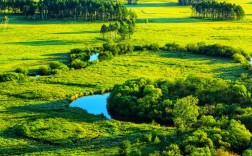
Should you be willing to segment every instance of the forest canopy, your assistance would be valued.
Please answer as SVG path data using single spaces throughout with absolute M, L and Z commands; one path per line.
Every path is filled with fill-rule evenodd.
M 199 115 L 212 115 L 215 117 L 219 117 L 223 115 L 231 115 L 227 108 L 233 104 L 245 105 L 250 104 L 252 100 L 249 86 L 241 83 L 234 83 L 230 81 L 225 81 L 221 79 L 205 78 L 201 78 L 192 76 L 185 79 L 179 79 L 174 82 L 163 80 L 159 80 L 154 82 L 148 79 L 140 78 L 141 79 L 129 80 L 121 85 L 115 85 L 108 99 L 107 109 L 112 118 L 136 122 L 150 122 L 154 120 L 160 123 L 173 123 L 174 111 L 173 109 L 176 108 L 176 104 L 184 98 L 188 96 L 193 96 L 192 104 L 196 104 L 201 108 L 196 108 L 202 113 Z M 203 110 L 206 106 L 207 110 Z
M 225 81 L 221 79 L 203 78 L 191 76 L 185 79 L 178 79 L 174 82 L 163 80 L 152 81 L 148 79 L 143 78 L 126 81 L 123 85 L 115 85 L 107 101 L 107 109 L 112 118 L 122 120 L 137 122 L 152 122 L 154 121 L 166 125 L 175 125 L 177 128 L 177 133 L 174 137 L 182 139 L 177 142 L 183 155 L 215 155 L 219 148 L 233 151 L 240 153 L 248 148 L 251 140 L 251 134 L 243 124 L 249 125 L 252 123 L 242 123 L 234 118 L 241 108 L 251 103 L 252 100 L 249 87 L 243 84 L 237 82 Z
M 129 14 L 129 12 L 125 6 L 118 2 L 97 0 L 81 0 L 77 1 L 73 0 L 64 0 L 60 1 L 54 0 L 39 0 L 38 2 L 30 0 L 18 0 L 14 1 L 10 0 L 0 0 L 0 12 L 6 12 L 6 9 L 10 13 L 21 13 L 28 17 L 35 19 L 38 12 L 40 19 L 55 18 L 73 18 L 75 19 L 80 18 L 86 20 L 101 20 L 105 21 L 112 20 L 122 20 L 126 18 Z

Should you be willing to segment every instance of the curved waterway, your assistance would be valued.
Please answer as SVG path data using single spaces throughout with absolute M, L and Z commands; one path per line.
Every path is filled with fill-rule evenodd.
M 99 95 L 95 95 L 85 96 L 81 97 L 70 103 L 70 106 L 73 107 L 78 107 L 87 110 L 88 113 L 93 114 L 99 114 L 103 113 L 106 117 L 107 119 L 111 119 L 110 115 L 109 115 L 106 107 L 107 101 L 107 99 L 110 94 L 111 93 L 105 93 L 107 94 Z

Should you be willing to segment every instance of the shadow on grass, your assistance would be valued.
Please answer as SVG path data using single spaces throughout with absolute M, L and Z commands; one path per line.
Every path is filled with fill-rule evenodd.
M 159 53 L 159 55 L 160 57 L 171 58 L 183 59 L 188 60 L 201 61 L 205 60 L 209 60 L 208 64 L 217 63 L 216 60 L 217 62 L 220 58 L 221 60 L 221 62 L 226 61 L 231 61 L 231 59 L 225 58 L 216 57 L 204 55 L 197 54 L 193 53 L 186 52 L 180 51 L 182 52 L 164 51 L 163 51 Z M 220 63 L 219 61 L 218 63 Z
M 235 80 L 235 76 L 237 78 L 241 76 L 242 73 L 246 73 L 249 72 L 240 66 L 231 66 L 233 67 L 228 67 L 226 68 L 222 67 L 215 69 L 212 70 L 212 72 L 217 73 L 216 75 L 221 78 L 226 79 Z
M 191 18 L 148 18 L 148 23 L 192 23 L 207 22 L 211 22 L 209 21 L 214 22 L 210 20 Z M 145 20 L 147 19 L 143 18 L 139 18 L 141 19 L 137 19 L 137 23 L 145 23 Z
M 65 32 L 51 33 L 52 34 L 60 34 L 65 35 L 70 34 L 68 35 L 76 34 L 80 34 L 93 33 L 99 33 L 99 31 L 79 31 L 77 32 Z
M 93 88 L 97 86 L 98 85 L 94 84 L 83 84 L 68 82 L 52 82 L 48 81 L 50 82 L 46 81 L 45 82 L 45 83 L 50 84 L 56 84 L 69 86 L 80 87 L 86 88 L 84 87 Z
M 192 60 L 195 62 L 199 61 L 210 60 L 205 64 L 210 64 L 208 65 L 215 64 L 223 64 L 223 66 L 225 66 L 226 63 L 230 63 L 234 62 L 231 58 L 227 58 L 210 56 L 198 54 L 191 53 L 185 52 L 163 52 L 159 54 L 159 56 L 169 58 L 174 58 L 188 60 Z M 248 71 L 239 64 L 237 63 L 233 63 L 237 65 L 231 67 L 222 67 L 215 69 L 212 70 L 213 73 L 216 73 L 217 77 L 220 78 L 228 80 L 234 80 L 239 77 L 243 73 Z M 166 65 L 174 65 L 169 63 L 169 64 Z
M 21 113 L 25 113 L 27 118 L 27 121 L 31 121 L 36 120 L 40 118 L 42 119 L 51 118 L 61 118 L 69 120 L 67 121 L 80 122 L 91 122 L 89 123 L 95 122 L 101 120 L 105 120 L 105 119 L 101 117 L 96 115 L 88 114 L 87 111 L 76 107 L 70 107 L 69 105 L 70 101 L 68 100 L 59 100 L 55 101 L 50 101 L 45 103 L 41 103 L 32 105 L 18 106 L 11 107 L 7 109 L 8 112 L 14 114 Z M 34 103 L 36 102 L 34 99 Z M 31 114 L 33 115 L 28 115 Z
M 21 45 L 36 46 L 41 46 L 56 45 L 69 45 L 83 43 L 79 41 L 75 41 L 61 40 L 37 40 L 39 41 L 35 41 L 21 42 L 10 42 L 5 44 L 17 44 Z
M 173 2 L 170 2 L 166 3 L 147 3 L 133 4 L 126 4 L 125 6 L 128 8 L 135 8 L 150 7 L 169 7 L 178 6 L 178 3 Z

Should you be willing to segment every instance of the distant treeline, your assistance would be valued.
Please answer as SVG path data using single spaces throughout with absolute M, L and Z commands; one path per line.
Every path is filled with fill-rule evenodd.
M 186 5 L 190 5 L 194 3 L 198 3 L 206 0 L 178 0 L 179 5 L 183 5 L 182 6 Z
M 238 20 L 242 19 L 245 15 L 245 13 L 242 7 L 239 5 L 224 2 L 210 1 L 202 1 L 204 2 L 196 3 L 192 4 L 192 16 L 195 17 L 202 18 L 206 18 L 216 20 Z
M 87 20 L 102 20 L 106 21 L 111 20 L 121 20 L 125 19 L 130 15 L 130 11 L 127 10 L 127 8 L 119 3 L 111 1 L 87 0 L 81 0 L 77 1 L 73 0 L 63 0 L 59 1 L 55 0 L 39 0 L 38 2 L 30 0 L 0 0 L 0 12 L 5 12 L 7 11 L 11 13 L 21 13 L 28 17 L 35 18 L 37 13 L 42 19 L 53 18 L 72 18 L 76 19 L 79 18 Z

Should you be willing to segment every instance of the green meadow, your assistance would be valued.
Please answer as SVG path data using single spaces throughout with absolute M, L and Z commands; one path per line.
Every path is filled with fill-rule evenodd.
M 249 72 L 241 64 L 229 59 L 182 52 L 152 51 L 144 50 L 117 56 L 112 59 L 95 63 L 83 69 L 64 71 L 55 75 L 35 77 L 30 75 L 21 80 L 0 82 L 0 155 L 111 155 L 118 155 L 118 146 L 122 141 L 127 139 L 132 142 L 133 151 L 140 150 L 143 154 L 154 152 L 158 146 L 154 143 L 139 142 L 136 138 L 144 133 L 152 135 L 158 133 L 162 136 L 167 136 L 171 138 L 175 131 L 173 127 L 164 128 L 154 123 L 150 124 L 137 124 L 112 120 L 107 120 L 98 115 L 89 114 L 84 110 L 69 107 L 69 98 L 74 95 L 79 94 L 92 93 L 112 88 L 116 84 L 121 84 L 127 80 L 142 77 L 149 78 L 153 80 L 164 78 L 172 81 L 178 78 L 184 78 L 191 75 L 202 77 L 220 78 L 233 81 L 239 79 L 243 73 Z M 125 5 L 137 13 L 138 17 L 134 34 L 130 40 L 126 41 L 135 45 L 143 45 L 155 42 L 161 46 L 174 42 L 184 46 L 190 43 L 204 42 L 208 44 L 220 44 L 242 49 L 252 54 L 252 2 L 248 0 L 225 0 L 229 2 L 236 3 L 242 6 L 246 13 L 245 19 L 238 21 L 214 21 L 190 18 L 191 10 L 189 6 L 178 6 L 175 0 L 161 0 L 157 1 L 147 0 L 139 0 L 139 5 Z M 0 74 L 14 71 L 17 67 L 22 67 L 34 72 L 41 66 L 47 65 L 51 62 L 58 61 L 68 63 L 70 50 L 74 48 L 81 48 L 99 46 L 105 43 L 100 33 L 100 29 L 103 22 L 90 22 L 70 20 L 28 20 L 21 15 L 7 14 L 10 19 L 7 29 L 0 25 Z M 148 23 L 144 22 L 148 18 Z

